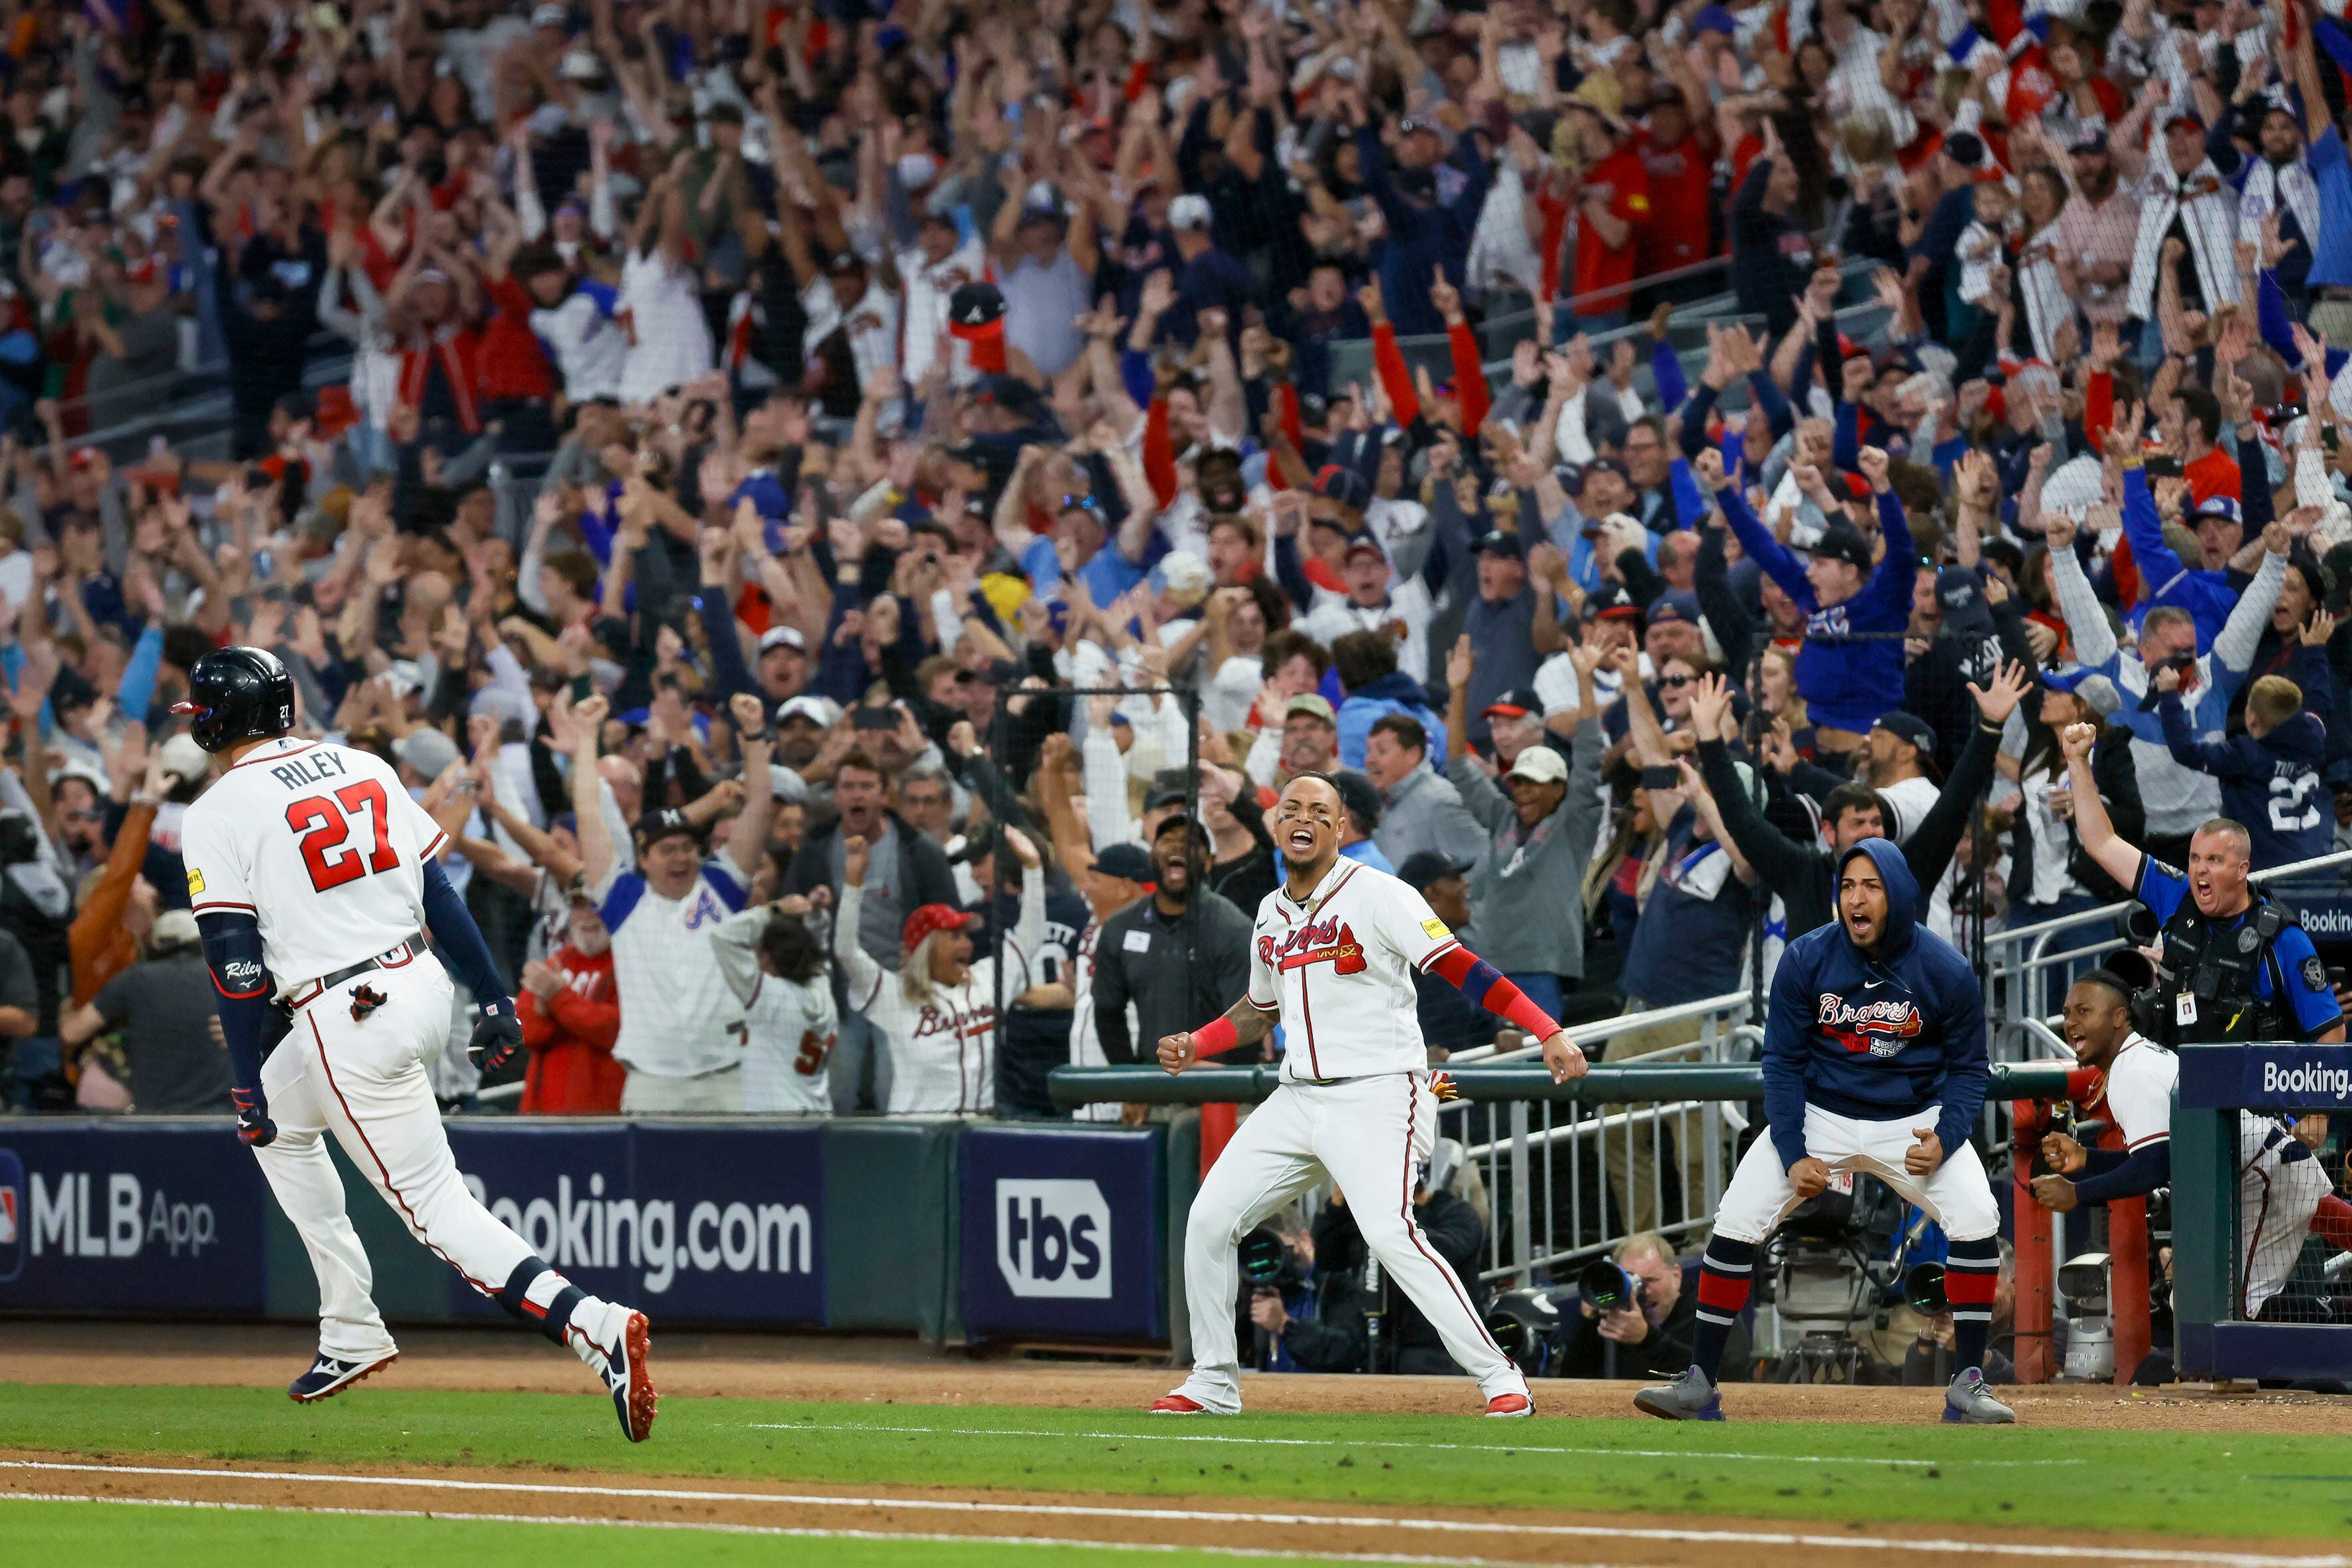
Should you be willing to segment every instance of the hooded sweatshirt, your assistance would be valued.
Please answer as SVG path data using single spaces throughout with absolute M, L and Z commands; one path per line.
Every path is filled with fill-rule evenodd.
M 1856 948 L 1839 920 L 1790 940 L 1773 980 L 1762 1053 L 1765 1106 L 1775 1147 L 1786 1166 L 1806 1157 L 1804 1118 L 1808 1104 L 1858 1120 L 1890 1121 L 1916 1116 L 1931 1105 L 1939 1107 L 1934 1127 L 1948 1158 L 1959 1157 L 1979 1115 L 1990 1080 L 1987 1039 L 1979 986 L 1966 957 L 1917 923 L 1918 888 L 1899 846 L 1883 838 L 1855 843 L 1839 862 L 1839 874 L 1858 855 L 1874 862 L 1887 891 L 1886 929 L 1874 953 Z
M 1902 704 L 1905 690 L 1903 635 L 1910 624 L 1916 553 L 1905 510 L 1892 491 L 1877 496 L 1876 506 L 1885 549 L 1878 563 L 1852 598 L 1826 607 L 1819 603 L 1802 564 L 1755 516 L 1736 485 L 1716 492 L 1725 517 L 1743 548 L 1805 613 L 1805 642 L 1796 659 L 1795 678 L 1814 726 L 1866 733 L 1879 715 Z
M 2306 708 L 2260 738 L 2242 733 L 2222 740 L 2197 740 L 2178 694 L 2168 692 L 2160 699 L 2158 712 L 2168 747 L 2176 761 L 2220 779 L 2221 813 L 2247 826 L 2252 865 L 2258 872 L 2332 852 L 2335 823 L 2331 794 L 2321 779 L 2327 740 L 2323 722 Z

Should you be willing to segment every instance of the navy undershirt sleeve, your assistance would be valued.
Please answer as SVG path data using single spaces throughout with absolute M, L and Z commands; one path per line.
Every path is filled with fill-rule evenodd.
M 2158 1139 L 2132 1151 L 2111 1169 L 2077 1177 L 2074 1184 L 2077 1198 L 2084 1203 L 2105 1203 L 2145 1195 L 2169 1182 L 2169 1139 Z
M 217 1009 L 236 1088 L 258 1092 L 263 1040 L 273 984 L 263 962 L 257 921 L 251 913 L 218 910 L 198 915 L 198 924 L 207 963 L 215 988 Z
M 478 1006 L 509 1003 L 509 992 L 477 925 L 437 861 L 427 861 L 423 868 L 423 904 L 436 952 L 468 988 Z

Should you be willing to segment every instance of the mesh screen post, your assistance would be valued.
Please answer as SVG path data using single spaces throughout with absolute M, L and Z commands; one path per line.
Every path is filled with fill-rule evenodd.
M 2334 1309 L 2326 1292 L 2311 1295 L 2303 1282 L 2292 1281 L 2251 1312 L 2250 1282 L 2274 1288 L 2263 1257 L 2275 1241 L 2280 1213 L 2300 1251 L 2310 1195 L 2322 1176 L 2331 1192 L 2336 1184 L 2326 1168 L 2267 1136 L 2261 1124 L 2276 1117 L 2352 1112 L 2352 1045 L 2287 1043 L 2183 1045 L 2172 1124 L 2175 1313 L 2179 1375 L 2186 1381 L 2352 1379 L 2352 1314 Z

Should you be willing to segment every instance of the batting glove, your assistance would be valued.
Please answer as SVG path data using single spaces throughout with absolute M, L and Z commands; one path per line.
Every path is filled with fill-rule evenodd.
M 523 1045 L 523 1036 L 512 1000 L 503 998 L 483 1006 L 482 1016 L 470 1037 L 468 1051 L 486 1074 L 501 1070 Z
M 236 1088 L 231 1091 L 236 1117 L 236 1135 L 241 1144 L 256 1148 L 270 1145 L 277 1137 L 277 1128 L 268 1113 L 266 1098 L 258 1089 Z

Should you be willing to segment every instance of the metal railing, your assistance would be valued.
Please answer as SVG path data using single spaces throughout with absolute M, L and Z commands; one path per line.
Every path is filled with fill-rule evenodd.
M 1441 1110 L 1441 1133 L 1460 1137 L 1488 1183 L 1487 1260 L 1480 1276 L 1501 1286 L 1559 1277 L 1575 1261 L 1608 1251 L 1637 1228 L 1688 1239 L 1707 1228 L 1720 1197 L 1736 1134 L 1749 1124 L 1742 1106 L 1762 1099 L 1761 1065 L 1739 1061 L 1654 1061 L 1657 1052 L 1629 1062 L 1602 1061 L 1580 1078 L 1556 1084 L 1541 1062 L 1489 1059 L 1450 1071 L 1462 1098 Z M 1278 1064 L 1202 1067 L 1172 1076 L 1149 1064 L 1055 1069 L 1049 1085 L 1059 1106 L 1115 1103 L 1158 1104 L 1256 1103 L 1273 1093 L 1280 1082 Z M 1631 1228 L 1621 1206 L 1608 1203 L 1612 1142 L 1622 1156 L 1633 1155 L 1646 1133 L 1655 1176 L 1686 1166 L 1693 1173 L 1675 1212 Z M 2065 1095 L 2068 1068 L 2058 1062 L 1994 1063 L 1989 1102 Z M 1610 1021 L 1619 1032 L 1656 1020 L 1650 1014 Z M 1671 1155 L 1660 1134 L 1670 1125 L 1684 1140 Z M 1633 1192 L 1663 1194 L 1663 1185 Z
M 2048 1023 L 2057 1016 L 2063 988 L 2062 982 L 2101 957 L 2129 945 L 2119 924 L 2138 904 L 2128 900 L 2010 930 L 1987 932 L 1984 938 L 1985 995 L 1993 1052 L 1998 1060 L 2028 1060 L 2037 1055 L 2072 1055 Z M 2352 850 L 2257 872 L 2248 880 L 2256 884 L 2279 884 L 2329 871 L 2352 872 Z M 2296 889 L 2281 886 L 2273 889 L 2291 908 L 2295 904 Z

